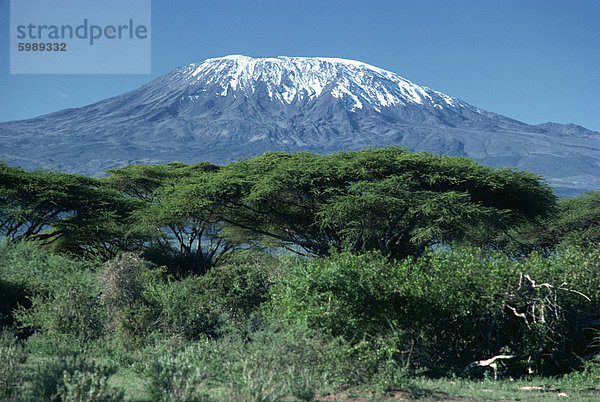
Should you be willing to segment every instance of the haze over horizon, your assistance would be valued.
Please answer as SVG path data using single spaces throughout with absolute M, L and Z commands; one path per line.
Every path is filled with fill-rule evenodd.
M 551 122 L 576 124 L 600 132 L 600 76 L 597 69 L 600 52 L 600 1 L 548 1 L 541 4 L 535 1 L 451 1 L 396 2 L 388 1 L 309 1 L 296 4 L 273 1 L 250 4 L 240 1 L 219 2 L 189 1 L 166 2 L 154 0 L 152 4 L 152 75 L 9 75 L 9 57 L 1 58 L 0 66 L 0 122 L 30 118 L 64 109 L 84 106 L 134 89 L 176 68 L 211 58 L 234 54 L 259 57 L 292 56 L 336 57 L 361 61 L 396 73 L 418 84 L 448 93 L 478 107 L 531 124 Z M 9 28 L 9 0 L 0 0 L 0 25 L 7 39 Z M 0 51 L 8 55 L 8 40 L 0 41 Z

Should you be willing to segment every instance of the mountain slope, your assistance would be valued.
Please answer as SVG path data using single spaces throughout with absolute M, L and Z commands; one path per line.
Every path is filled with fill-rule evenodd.
M 415 84 L 395 74 L 364 63 L 344 59 L 294 57 L 258 58 L 226 56 L 179 68 L 133 91 L 80 108 L 70 109 L 31 119 L 0 124 L 0 160 L 28 168 L 40 167 L 96 175 L 108 168 L 134 163 L 155 163 L 169 161 L 195 162 L 205 160 L 221 163 L 268 151 L 290 151 L 306 150 L 325 153 L 368 147 L 399 145 L 413 149 L 469 157 L 493 166 L 512 166 L 542 174 L 565 196 L 600 187 L 600 134 L 577 126 L 551 123 L 533 126 L 477 108 L 451 96 Z

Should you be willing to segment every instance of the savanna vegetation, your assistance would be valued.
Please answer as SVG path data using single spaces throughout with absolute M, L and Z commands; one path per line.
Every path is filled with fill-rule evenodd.
M 221 166 L 210 164 L 131 165 L 108 171 L 106 177 L 94 178 L 49 171 L 26 171 L 0 163 L 0 400 L 325 400 L 361 397 L 371 400 L 468 398 L 497 399 L 557 398 L 565 395 L 592 400 L 600 398 L 600 192 L 590 192 L 573 199 L 557 199 L 541 178 L 528 172 L 485 167 L 467 159 L 408 152 L 399 148 L 382 148 L 328 155 L 271 153 Z

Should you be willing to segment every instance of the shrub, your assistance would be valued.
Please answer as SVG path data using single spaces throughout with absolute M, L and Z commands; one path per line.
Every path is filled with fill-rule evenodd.
M 207 273 L 202 279 L 202 287 L 204 291 L 204 300 L 211 310 L 227 314 L 231 321 L 237 323 L 244 323 L 250 316 L 268 297 L 268 291 L 270 284 L 268 267 L 258 264 L 246 263 L 244 264 L 228 264 L 215 268 Z
M 149 271 L 150 267 L 148 263 L 135 254 L 129 253 L 123 253 L 106 263 L 98 279 L 101 291 L 100 299 L 108 315 L 109 327 L 118 334 L 127 348 L 139 348 L 144 342 L 145 338 L 154 328 L 155 315 L 153 310 L 144 295 L 145 289 L 150 279 Z
M 129 253 L 124 253 L 105 263 L 104 269 L 99 277 L 99 280 L 102 291 L 101 300 L 107 306 L 112 307 L 118 310 L 124 307 L 133 307 L 139 305 L 143 299 L 144 281 L 143 275 L 148 269 L 148 263 L 135 254 Z
M 0 278 L 14 285 L 21 286 L 26 295 L 49 294 L 55 293 L 64 288 L 66 280 L 74 280 L 71 278 L 78 278 L 84 281 L 94 282 L 94 277 L 91 273 L 95 272 L 98 266 L 97 261 L 70 258 L 66 256 L 52 254 L 39 248 L 36 244 L 29 242 L 1 242 L 0 243 Z
M 21 372 L 22 370 L 21 366 L 26 361 L 27 355 L 25 350 L 13 334 L 4 331 L 0 336 L 0 400 L 10 400 L 18 396 L 19 381 L 22 376 Z
M 187 359 L 185 354 L 177 354 L 173 355 L 168 353 L 156 357 L 148 366 L 146 373 L 150 381 L 149 390 L 153 400 L 168 401 L 189 401 L 208 400 L 207 395 L 201 392 L 202 386 L 206 376 L 201 367 L 195 366 Z
M 449 371 L 459 372 L 471 362 L 507 353 L 515 356 L 517 374 L 529 369 L 542 373 L 559 373 L 577 365 L 576 355 L 582 353 L 590 343 L 585 334 L 585 323 L 596 317 L 600 306 L 600 252 L 569 249 L 547 256 L 536 254 L 517 260 L 493 253 L 485 254 L 480 250 L 456 249 L 431 252 L 418 259 L 408 259 L 391 263 L 373 253 L 357 256 L 345 253 L 294 265 L 282 280 L 272 288 L 272 303 L 265 308 L 265 315 L 272 320 L 280 319 L 292 326 L 299 322 L 334 336 L 343 336 L 355 349 L 364 344 L 369 349 L 373 339 L 395 337 L 390 347 L 395 350 L 393 359 L 411 360 L 411 367 L 438 370 L 440 375 Z
M 212 398 L 218 400 L 286 400 L 291 397 L 302 400 L 311 400 L 318 388 L 322 388 L 331 381 L 341 384 L 347 384 L 355 380 L 348 368 L 352 360 L 337 340 L 327 339 L 305 328 L 284 329 L 273 327 L 247 334 L 231 326 L 219 338 L 201 339 L 182 349 L 164 351 L 146 364 L 144 372 L 152 384 L 153 398 L 177 398 L 185 394 L 191 399 Z
M 95 263 L 54 255 L 39 249 L 34 244 L 23 242 L 0 243 L 0 288 L 6 296 L 1 303 L 0 311 L 8 322 L 16 324 L 22 330 L 21 335 L 27 335 L 34 331 L 43 331 L 53 336 L 57 334 L 65 334 L 83 341 L 100 337 L 102 329 L 98 300 L 98 289 L 96 284 Z
M 122 392 L 108 385 L 108 379 L 117 369 L 113 366 L 96 363 L 90 356 L 83 354 L 60 355 L 39 365 L 35 370 L 30 379 L 32 386 L 32 393 L 31 398 L 35 400 L 53 400 L 72 401 L 95 400 L 103 401 L 120 400 L 124 397 Z
M 211 309 L 210 301 L 206 295 L 206 288 L 202 277 L 190 276 L 181 280 L 175 280 L 171 278 L 151 282 L 145 292 L 145 297 L 155 310 L 155 327 L 165 336 L 173 336 L 191 340 L 200 338 L 204 334 L 211 336 L 216 336 L 218 328 L 222 322 L 220 310 Z
M 29 306 L 30 302 L 26 297 L 27 295 L 25 286 L 21 283 L 16 283 L 4 280 L 0 277 L 0 294 L 2 294 L 2 298 L 0 300 L 0 328 L 6 327 L 14 325 L 14 311 L 20 306 Z
M 156 324 L 163 334 L 169 336 L 182 336 L 186 339 L 198 339 L 205 335 L 213 337 L 218 336 L 219 328 L 226 322 L 245 327 L 250 317 L 267 298 L 270 281 L 267 267 L 259 263 L 245 263 L 241 264 L 229 264 L 214 268 L 202 276 L 189 276 L 180 280 L 175 280 L 171 277 L 149 282 L 143 296 L 156 309 Z
M 26 327 L 47 333 L 50 337 L 62 334 L 70 336 L 83 341 L 99 338 L 103 332 L 102 319 L 98 297 L 98 290 L 94 283 L 87 283 L 75 278 L 70 278 L 63 283 L 63 288 L 50 294 L 38 294 L 30 297 L 31 303 L 31 308 L 21 308 L 15 312 L 15 316 L 22 327 Z

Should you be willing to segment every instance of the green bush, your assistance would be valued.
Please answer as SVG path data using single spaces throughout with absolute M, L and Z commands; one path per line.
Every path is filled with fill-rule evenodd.
M 123 399 L 123 392 L 108 385 L 108 379 L 116 370 L 115 366 L 97 363 L 92 357 L 84 353 L 78 353 L 69 355 L 60 355 L 49 360 L 44 361 L 36 367 L 30 378 L 31 386 L 31 399 L 38 400 L 82 401 L 87 400 L 110 401 Z
M 202 393 L 202 385 L 206 378 L 206 375 L 200 366 L 195 366 L 187 359 L 185 354 L 177 354 L 165 353 L 155 358 L 147 367 L 146 374 L 150 380 L 149 391 L 153 400 L 168 401 L 191 401 L 208 400 L 207 394 Z
M 222 322 L 219 310 L 212 310 L 207 300 L 203 278 L 195 276 L 190 276 L 181 280 L 174 280 L 170 278 L 163 280 L 157 280 L 149 284 L 144 294 L 149 304 L 153 306 L 156 319 L 154 320 L 155 329 L 164 336 L 171 337 L 181 337 L 188 340 L 198 339 L 203 333 L 212 336 L 216 336 L 218 328 Z
M 50 335 L 65 334 L 82 341 L 98 338 L 102 333 L 102 322 L 98 300 L 99 291 L 96 282 L 96 263 L 54 255 L 40 249 L 32 243 L 20 242 L 9 243 L 2 242 L 0 246 L 0 286 L 7 297 L 2 299 L 2 315 L 9 324 L 15 323 L 22 330 L 21 335 L 26 335 L 36 331 L 44 331 Z
M 45 332 L 51 337 L 61 334 L 73 337 L 84 342 L 88 340 L 99 338 L 103 333 L 103 319 L 98 298 L 99 293 L 95 283 L 83 282 L 74 278 L 70 278 L 63 283 L 63 288 L 51 294 L 40 294 L 29 297 L 32 305 L 28 308 L 21 308 L 14 314 L 21 326 Z
M 246 264 L 228 264 L 212 269 L 202 279 L 202 285 L 204 292 L 204 300 L 213 311 L 218 311 L 226 314 L 230 320 L 236 323 L 244 323 L 261 304 L 267 300 L 270 283 L 268 267 L 260 264 L 244 263 Z
M 287 329 L 273 327 L 252 333 L 245 333 L 231 327 L 218 338 L 201 339 L 182 349 L 164 350 L 150 361 L 146 361 L 144 373 L 150 379 L 153 398 L 179 398 L 184 394 L 190 399 L 242 400 L 283 400 L 291 397 L 295 400 L 311 400 L 317 390 L 331 383 L 342 384 L 356 383 L 353 370 L 348 368 L 358 361 L 352 360 L 338 340 L 328 339 L 312 331 L 298 327 Z
M 16 283 L 4 280 L 0 277 L 0 293 L 2 297 L 0 300 L 0 328 L 12 326 L 15 324 L 14 319 L 14 311 L 20 306 L 30 306 L 30 302 L 27 298 L 26 288 L 23 283 Z
M 106 262 L 103 269 L 98 278 L 101 291 L 100 300 L 107 313 L 109 326 L 119 337 L 127 348 L 138 348 L 142 346 L 147 336 L 155 328 L 155 312 L 145 296 L 145 291 L 151 279 L 150 265 L 136 254 L 130 253 L 124 253 Z
M 65 334 L 53 334 L 43 331 L 38 331 L 29 336 L 25 341 L 26 347 L 31 356 L 35 356 L 38 358 L 53 358 L 58 355 L 65 355 L 78 354 L 85 350 L 87 346 L 87 343 L 81 340 Z M 101 342 L 103 339 L 100 339 L 94 342 Z
M 497 254 L 485 254 L 480 250 L 457 249 L 431 252 L 418 259 L 408 259 L 390 263 L 380 256 L 368 254 L 358 256 L 345 253 L 294 265 L 283 279 L 272 288 L 272 303 L 265 308 L 266 316 L 272 320 L 280 319 L 292 326 L 299 322 L 334 336 L 341 336 L 356 348 L 363 344 L 370 345 L 373 339 L 394 335 L 395 340 L 390 347 L 396 357 L 411 361 L 411 367 L 460 372 L 471 362 L 504 353 L 514 354 L 515 370 L 522 373 L 527 369 L 542 373 L 555 373 L 567 370 L 577 364 L 576 355 L 582 353 L 589 343 L 580 324 L 595 317 L 600 307 L 600 252 L 569 249 L 547 256 L 534 254 L 519 261 Z
M 63 382 L 59 388 L 57 393 L 61 401 L 67 402 L 68 401 L 76 402 L 87 401 L 118 401 L 123 399 L 124 392 L 108 385 L 108 379 L 110 375 L 104 368 L 95 368 L 90 371 L 85 371 L 63 372 Z
M 202 276 L 189 276 L 180 280 L 174 280 L 170 277 L 155 280 L 148 284 L 144 292 L 145 299 L 155 308 L 157 329 L 167 336 L 182 336 L 186 339 L 197 339 L 205 335 L 213 337 L 218 336 L 219 328 L 226 322 L 240 326 L 246 326 L 247 322 L 260 305 L 267 300 L 270 281 L 268 267 L 260 263 L 244 263 L 242 264 L 229 264 L 214 268 Z
M 56 293 L 64 288 L 66 281 L 78 278 L 83 281 L 93 282 L 96 278 L 91 274 L 96 272 L 99 265 L 96 261 L 71 258 L 61 255 L 56 255 L 40 249 L 34 242 L 12 242 L 0 241 L 0 279 L 16 286 L 20 286 L 27 295 L 48 294 Z
M 28 356 L 26 351 L 13 334 L 4 331 L 0 336 L 0 400 L 10 400 L 17 397 L 19 393 L 18 389 L 21 384 L 19 380 L 22 378 L 22 366 Z

